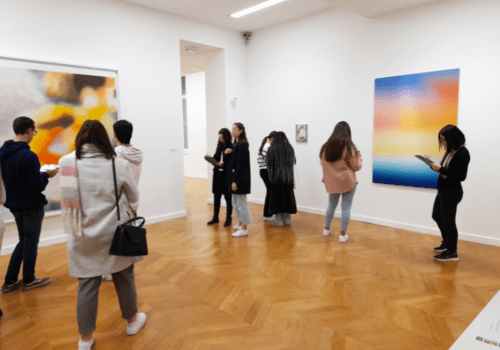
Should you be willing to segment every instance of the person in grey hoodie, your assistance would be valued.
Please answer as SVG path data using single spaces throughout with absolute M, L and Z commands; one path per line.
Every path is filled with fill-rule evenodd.
M 115 148 L 116 157 L 123 159 L 129 162 L 129 165 L 132 170 L 137 187 L 138 185 L 142 168 L 142 164 L 143 158 L 142 151 L 132 146 L 130 142 L 133 130 L 133 124 L 125 120 L 116 121 L 113 126 L 115 143 L 118 145 Z M 130 203 L 130 208 L 136 217 L 139 203 Z M 110 274 L 102 276 L 105 281 L 112 281 L 112 277 Z
M 128 161 L 134 175 L 138 187 L 138 185 L 142 168 L 143 156 L 142 151 L 130 144 L 133 130 L 133 125 L 126 120 L 119 120 L 113 124 L 114 134 L 114 139 L 117 145 L 115 148 L 117 158 L 121 158 Z M 131 209 L 135 212 L 137 212 L 138 206 L 139 203 L 130 203 Z

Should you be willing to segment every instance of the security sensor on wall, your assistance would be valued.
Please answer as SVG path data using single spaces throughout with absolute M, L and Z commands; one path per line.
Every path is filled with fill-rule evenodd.
M 248 31 L 245 31 L 241 33 L 244 39 L 245 44 L 248 45 L 248 44 L 251 39 L 253 33 Z
M 236 97 L 232 99 L 231 102 L 234 106 L 237 102 L 237 98 Z

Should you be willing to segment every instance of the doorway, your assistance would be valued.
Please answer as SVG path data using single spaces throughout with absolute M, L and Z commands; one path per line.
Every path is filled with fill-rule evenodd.
M 218 132 L 222 127 L 226 127 L 224 49 L 193 42 L 181 40 L 180 45 L 182 91 L 184 134 L 184 168 L 186 197 L 194 191 L 204 199 L 199 201 L 201 206 L 207 203 L 213 203 L 213 198 L 211 190 L 212 176 L 212 165 L 205 161 L 204 156 L 208 154 L 213 157 L 218 141 Z M 191 213 L 194 208 L 186 208 Z M 203 193 L 198 192 L 203 188 Z

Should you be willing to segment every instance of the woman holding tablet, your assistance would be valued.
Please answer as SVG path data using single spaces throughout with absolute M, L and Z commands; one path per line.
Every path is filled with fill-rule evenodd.
M 439 174 L 437 186 L 438 192 L 434 204 L 432 217 L 436 222 L 442 234 L 442 244 L 434 249 L 439 254 L 433 258 L 438 261 L 458 261 L 457 247 L 458 233 L 456 222 L 456 218 L 457 208 L 463 196 L 463 191 L 461 183 L 466 179 L 470 159 L 470 155 L 465 145 L 465 136 L 455 125 L 448 125 L 441 129 L 438 135 L 440 149 L 444 147 L 445 153 L 440 163 L 431 163 L 431 168 Z
M 231 139 L 231 133 L 227 128 L 223 128 L 218 132 L 219 139 L 215 153 L 213 157 L 218 163 L 213 167 L 213 176 L 212 191 L 214 195 L 214 209 L 213 218 L 206 224 L 209 225 L 219 223 L 219 215 L 221 204 L 221 199 L 223 195 L 226 201 L 226 219 L 224 223 L 225 227 L 230 226 L 232 222 L 232 207 L 231 194 L 229 191 L 227 181 L 227 171 L 231 157 L 231 153 L 226 152 L 227 149 L 232 150 L 233 145 Z

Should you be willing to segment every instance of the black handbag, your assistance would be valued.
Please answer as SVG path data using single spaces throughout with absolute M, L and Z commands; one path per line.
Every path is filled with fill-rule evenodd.
M 142 227 L 145 223 L 145 219 L 142 217 L 135 217 L 122 224 L 117 227 L 114 235 L 110 251 L 110 255 L 125 256 L 143 256 L 148 254 L 148 250 L 146 236 L 146 229 Z M 118 221 L 120 221 L 119 199 L 117 185 L 115 163 L 114 157 L 112 160 L 113 172 L 115 191 L 117 211 Z M 142 221 L 138 227 L 131 224 L 138 220 Z

